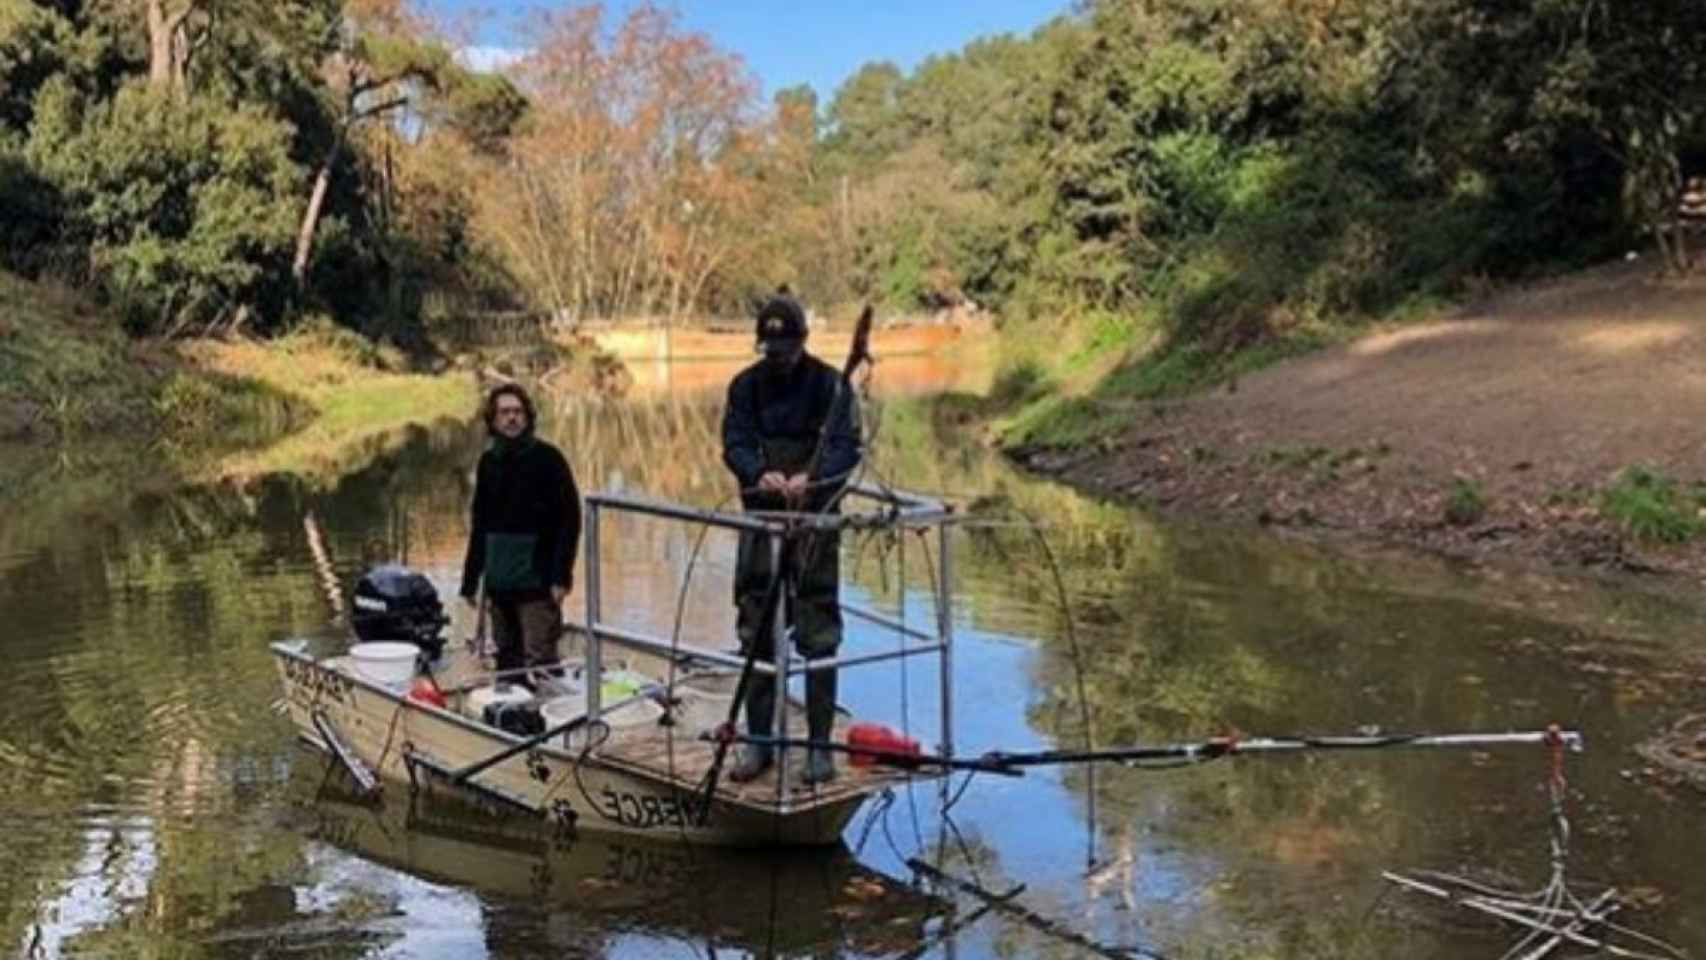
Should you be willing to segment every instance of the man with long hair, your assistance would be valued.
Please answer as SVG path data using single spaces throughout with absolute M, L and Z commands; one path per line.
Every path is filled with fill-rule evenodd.
M 560 450 L 535 436 L 536 409 L 525 389 L 510 382 L 492 389 L 482 409 L 491 443 L 478 462 L 469 538 L 460 592 L 469 605 L 477 605 L 476 595 L 482 579 L 490 606 L 499 672 L 531 668 L 552 669 L 559 661 L 558 643 L 562 632 L 561 605 L 570 590 L 581 528 L 580 498 L 573 473 Z

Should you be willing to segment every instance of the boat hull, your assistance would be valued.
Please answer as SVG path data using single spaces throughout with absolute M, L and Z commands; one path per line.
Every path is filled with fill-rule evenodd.
M 381 789 L 442 790 L 495 807 L 523 812 L 572 830 L 658 839 L 684 838 L 697 843 L 728 846 L 794 846 L 835 844 L 870 791 L 844 787 L 828 794 L 777 789 L 773 798 L 759 799 L 723 780 L 707 805 L 699 788 L 700 769 L 687 761 L 694 751 L 704 754 L 703 744 L 683 742 L 689 735 L 663 731 L 656 736 L 676 738 L 662 749 L 625 752 L 663 759 L 639 763 L 595 744 L 593 749 L 565 749 L 560 740 L 518 754 L 456 784 L 451 774 L 522 742 L 521 738 L 366 680 L 338 659 L 318 661 L 287 644 L 274 644 L 286 710 L 302 741 L 331 755 L 340 745 L 376 775 Z

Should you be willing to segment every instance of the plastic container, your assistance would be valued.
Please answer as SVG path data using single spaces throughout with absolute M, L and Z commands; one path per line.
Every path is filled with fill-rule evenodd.
M 371 642 L 355 644 L 349 648 L 349 657 L 356 673 L 364 679 L 397 690 L 405 689 L 416 672 L 416 661 L 421 649 L 412 643 L 394 642 Z
M 916 739 L 904 736 L 883 724 L 867 722 L 857 722 L 848 727 L 846 738 L 850 750 L 849 765 L 856 767 L 868 767 L 879 761 L 878 753 L 893 758 L 917 757 L 921 753 L 919 743 Z
M 600 688 L 602 703 L 606 705 L 634 696 L 647 686 L 655 683 L 648 676 L 629 670 L 605 670 Z
M 533 693 L 526 687 L 518 684 L 498 683 L 474 688 L 467 693 L 463 700 L 463 712 L 466 716 L 484 722 L 486 707 L 495 704 L 512 704 L 517 705 L 533 701 Z
M 540 709 L 546 730 L 551 729 L 569 721 L 584 713 L 584 698 L 580 696 L 564 696 L 543 702 Z M 561 737 L 561 745 L 566 749 L 573 749 L 574 745 L 571 741 L 572 731 L 567 731 Z
M 603 715 L 603 720 L 613 731 L 656 722 L 663 714 L 663 708 L 648 698 L 631 702 Z M 584 697 L 579 695 L 554 698 L 541 704 L 540 710 L 546 730 L 558 726 L 584 714 L 585 710 Z M 587 728 L 583 726 L 574 731 L 566 731 L 560 741 L 565 749 L 577 749 L 582 743 L 574 738 Z M 606 699 L 603 706 L 608 706 L 615 701 Z

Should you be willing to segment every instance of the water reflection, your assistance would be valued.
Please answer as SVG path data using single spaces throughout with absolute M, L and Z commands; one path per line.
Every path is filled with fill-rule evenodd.
M 879 956 L 914 945 L 944 903 L 859 863 L 845 848 L 826 853 L 777 855 L 575 835 L 527 821 L 499 821 L 438 797 L 371 807 L 323 794 L 303 810 L 307 836 L 446 889 L 473 889 L 484 899 L 486 947 L 495 956 L 557 956 L 563 952 L 608 953 L 619 940 L 637 953 L 641 945 L 701 944 L 698 953 L 728 949 L 754 955 L 808 953 L 818 956 Z M 405 890 L 399 899 L 421 896 Z M 398 901 L 391 912 L 408 909 Z
M 672 850 L 634 860 L 590 844 L 565 849 L 525 829 L 317 799 L 324 768 L 265 707 L 277 693 L 265 643 L 289 635 L 339 635 L 311 560 L 303 517 L 315 516 L 335 578 L 347 585 L 376 560 L 406 559 L 449 592 L 458 572 L 479 429 L 458 423 L 394 438 L 361 467 L 335 477 L 276 476 L 187 487 L 115 474 L 98 485 L 31 483 L 0 507 L 0 609 L 14 690 L 0 705 L 0 807 L 9 835 L 0 853 L 0 939 L 25 955 L 320 956 L 784 955 L 1077 956 L 1096 952 L 957 891 L 897 886 L 915 856 L 999 893 L 1025 885 L 1015 903 L 1107 948 L 1154 946 L 1170 957 L 1498 956 L 1508 939 L 1390 896 L 1371 914 L 1381 867 L 1481 867 L 1524 887 L 1544 876 L 1543 758 L 1523 751 L 1252 759 L 1173 771 L 1059 769 L 973 782 L 945 822 L 936 790 L 916 786 L 853 827 L 838 858 L 758 871 Z M 1589 733 L 1589 752 L 1570 766 L 1579 869 L 1641 892 L 1637 924 L 1702 951 L 1706 921 L 1689 897 L 1705 847 L 1694 796 L 1665 796 L 1622 774 L 1637 763 L 1629 746 L 1702 701 L 1692 607 L 1542 578 L 1470 579 L 1440 565 L 1370 559 L 1213 528 L 1163 523 L 1016 476 L 964 434 L 952 407 L 880 392 L 873 477 L 955 496 L 970 516 L 955 538 L 958 736 L 961 752 L 1082 743 L 1084 686 L 1097 743 L 1183 739 L 1225 732 L 1345 732 L 1374 723 L 1390 729 L 1502 729 L 1577 722 Z M 544 429 L 568 454 L 585 487 L 641 491 L 713 506 L 731 493 L 718 453 L 719 410 L 714 392 L 647 394 L 617 405 L 555 397 Z M 730 645 L 732 542 L 649 521 L 612 519 L 604 532 L 607 615 L 667 636 L 690 561 L 687 626 L 705 646 Z M 847 598 L 920 624 L 934 619 L 930 557 L 915 544 L 867 538 L 849 543 Z M 846 672 L 842 697 L 855 712 L 936 739 L 937 675 L 916 662 Z M 894 636 L 855 625 L 848 652 L 891 648 Z

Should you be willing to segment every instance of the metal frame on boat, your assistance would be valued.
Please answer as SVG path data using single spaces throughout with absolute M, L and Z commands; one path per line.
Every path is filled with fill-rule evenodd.
M 347 655 L 313 658 L 303 642 L 273 644 L 285 693 L 283 704 L 303 741 L 327 753 L 361 785 L 376 792 L 384 782 L 409 783 L 413 789 L 445 789 L 501 807 L 547 818 L 567 828 L 731 845 L 817 845 L 834 843 L 867 797 L 906 779 L 940 776 L 944 766 L 845 765 L 835 781 L 807 787 L 793 781 L 785 749 L 771 774 L 739 785 L 714 776 L 724 746 L 706 739 L 705 719 L 728 708 L 730 666 L 785 679 L 818 669 L 863 667 L 904 657 L 937 656 L 941 666 L 940 758 L 952 759 L 952 567 L 947 535 L 954 511 L 932 499 L 857 484 L 846 489 L 846 501 L 859 507 L 840 514 L 730 513 L 607 493 L 586 497 L 583 573 L 587 620 L 565 624 L 584 639 L 584 711 L 546 736 L 523 737 L 463 714 L 467 696 L 493 677 L 467 656 L 431 668 L 432 683 L 448 693 L 442 707 L 362 676 Z M 940 603 L 933 631 L 917 629 L 873 611 L 844 604 L 846 614 L 894 630 L 900 645 L 891 651 L 809 660 L 796 657 L 784 637 L 784 618 L 776 616 L 776 663 L 752 661 L 674 637 L 658 637 L 604 622 L 600 519 L 612 511 L 765 535 L 777 553 L 784 539 L 822 531 L 883 529 L 935 531 Z M 665 709 L 659 721 L 621 727 L 609 721 L 635 698 L 605 704 L 601 689 L 610 646 L 667 665 L 674 682 L 654 694 Z M 787 732 L 802 726 L 798 705 L 780 695 L 774 729 Z

